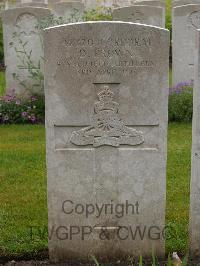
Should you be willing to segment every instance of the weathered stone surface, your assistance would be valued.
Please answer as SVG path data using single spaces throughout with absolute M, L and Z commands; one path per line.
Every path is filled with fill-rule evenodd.
M 96 0 L 83 0 L 84 5 L 86 10 L 89 10 L 96 9 L 97 5 L 97 4 Z
M 25 49 L 29 56 L 31 52 L 31 58 L 37 68 L 40 61 L 42 67 L 43 61 L 41 57 L 43 57 L 43 52 L 41 40 L 41 36 L 38 31 L 38 23 L 39 19 L 43 18 L 50 15 L 50 11 L 46 8 L 32 7 L 24 7 L 22 8 L 16 8 L 7 10 L 2 13 L 3 26 L 4 40 L 4 50 L 6 70 L 6 84 L 7 90 L 15 89 L 16 93 L 22 94 L 29 91 L 35 81 L 31 80 L 28 76 L 29 76 L 28 70 L 24 69 L 24 65 L 26 65 L 22 63 L 23 58 L 26 63 L 27 61 L 27 57 L 24 53 Z M 23 81 L 26 80 L 26 85 L 29 87 L 25 88 L 24 86 L 20 85 L 20 81 Z M 35 92 L 39 92 L 39 88 L 35 88 Z M 23 51 L 21 52 L 15 52 L 18 51 Z
M 129 6 L 131 5 L 130 0 L 83 0 L 84 4 L 86 8 L 86 10 L 93 9 L 98 7 L 115 8 Z M 132 1 L 136 1 L 134 0 L 132 0 Z
M 165 2 L 158 0 L 135 0 L 137 1 L 133 0 L 133 2 L 131 2 L 132 4 L 139 5 L 143 5 L 154 6 L 161 7 L 165 8 L 166 6 Z
M 47 8 L 49 6 L 47 4 L 39 2 L 32 2 L 28 3 L 21 3 L 16 5 L 16 7 L 24 7 L 28 6 L 35 7 L 43 7 Z
M 200 0 L 173 0 L 172 3 L 172 7 L 183 6 L 183 5 L 194 4 L 200 4 Z
M 74 22 L 81 21 L 83 20 L 84 10 L 84 4 L 80 2 L 76 1 L 72 2 L 73 1 L 69 2 L 60 2 L 53 5 L 53 11 L 55 15 L 55 16 L 65 18 L 66 21 L 67 19 L 67 22 Z
M 81 0 L 48 0 L 48 4 L 54 4 L 62 2 L 84 2 Z
M 48 0 L 16 0 L 16 2 L 15 0 L 16 4 L 35 4 L 33 3 L 42 4 L 48 4 Z
M 164 240 L 162 235 L 156 234 L 162 231 L 165 225 L 166 162 L 167 134 L 168 79 L 169 53 L 169 31 L 145 25 L 122 22 L 90 22 L 65 25 L 47 29 L 44 34 L 45 56 L 46 129 L 47 149 L 49 229 L 51 236 L 49 243 L 50 256 L 52 261 L 64 261 L 68 258 L 88 258 L 90 254 L 103 257 L 119 257 L 123 255 L 151 255 L 153 247 L 159 256 L 164 255 Z M 104 208 L 99 216 L 97 209 L 91 215 L 71 213 L 67 214 L 70 209 L 70 201 L 74 201 L 74 206 L 79 203 L 85 205 L 90 204 L 90 212 L 96 204 Z M 117 214 L 124 205 L 116 211 L 116 204 L 126 204 L 127 202 L 135 207 L 134 214 L 131 206 L 125 215 Z M 135 232 L 137 225 L 141 231 L 145 231 L 143 240 L 138 236 L 132 238 L 131 231 Z M 70 229 L 78 232 L 70 238 Z M 81 230 L 86 230 L 89 234 L 81 235 Z M 107 213 L 102 204 L 107 204 Z M 77 210 L 81 212 L 81 208 L 79 204 Z M 135 211 L 138 205 L 140 210 Z
M 119 7 L 123 7 L 131 5 L 130 4 L 130 0 L 113 0 L 113 7 L 117 7 L 115 8 Z
M 191 200 L 190 205 L 190 249 L 192 257 L 200 257 L 200 32 L 198 29 L 197 36 L 197 44 L 194 51 L 195 55 L 195 78 L 194 87 L 193 94 L 194 92 L 193 103 L 193 129 L 192 140 L 193 138 L 192 145 L 192 170 L 191 185 L 190 196 Z
M 200 28 L 200 5 L 184 5 L 186 6 L 181 6 L 173 8 L 172 15 L 172 31 L 173 65 L 173 84 L 175 85 L 181 82 L 188 82 L 194 79 L 194 60 L 195 56 L 194 51 L 195 43 L 196 29 Z
M 135 6 L 131 6 L 122 8 L 114 9 L 113 14 L 113 19 L 117 21 L 124 21 L 138 23 L 156 26 L 165 28 L 165 13 L 162 7 L 149 6 L 137 5 L 133 5 Z

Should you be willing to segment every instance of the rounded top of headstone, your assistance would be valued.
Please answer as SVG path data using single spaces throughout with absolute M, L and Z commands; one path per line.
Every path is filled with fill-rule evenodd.
M 47 7 L 49 6 L 45 3 L 36 2 L 32 2 L 30 3 L 20 3 L 15 6 L 18 7 L 24 7 L 28 6 L 33 7 Z
M 198 4 L 187 4 L 173 7 L 173 10 L 177 12 L 179 12 L 179 10 L 193 10 L 191 9 L 198 10 L 199 9 L 200 11 L 200 3 Z
M 119 7 L 121 8 L 118 7 L 113 9 L 113 11 L 121 10 L 124 9 L 124 10 L 126 9 L 128 10 L 132 8 L 138 8 L 138 9 L 142 8 L 140 9 L 144 8 L 158 10 L 162 10 L 162 7 L 160 6 L 151 6 L 143 4 L 143 5 L 136 4 L 132 6 Z
M 130 22 L 116 21 L 88 21 L 86 22 L 81 22 L 65 24 L 51 27 L 47 28 L 44 30 L 45 32 L 54 31 L 66 28 L 76 28 L 78 25 L 79 29 L 81 27 L 97 27 L 105 29 L 106 28 L 107 30 L 109 26 L 113 26 L 115 25 L 116 27 L 120 25 L 121 26 L 140 28 L 145 28 L 150 29 L 150 28 L 155 31 L 169 32 L 169 30 L 167 29 L 155 26 L 137 23 Z
M 17 20 L 18 16 L 21 14 L 26 14 L 26 13 L 34 15 L 36 17 L 43 17 L 48 16 L 50 15 L 50 11 L 48 8 L 42 7 L 28 6 L 25 6 L 21 7 L 17 7 L 10 9 L 5 10 L 1 13 L 1 17 L 2 17 L 4 23 L 12 23 L 12 22 Z
M 186 5 L 195 4 L 200 4 L 200 0 L 176 0 L 172 1 L 172 7 L 182 6 Z
M 136 0 L 134 3 L 134 5 L 144 5 L 153 6 L 164 7 L 165 9 L 166 5 L 165 2 L 158 0 Z

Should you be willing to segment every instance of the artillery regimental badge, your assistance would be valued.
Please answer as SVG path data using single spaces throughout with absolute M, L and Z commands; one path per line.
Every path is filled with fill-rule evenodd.
M 108 86 L 104 86 L 104 88 L 98 95 L 99 101 L 94 104 L 94 113 L 92 119 L 92 125 L 88 127 L 82 129 L 78 131 L 73 132 L 71 136 L 70 142 L 78 146 L 93 145 L 94 147 L 98 147 L 106 145 L 115 147 L 119 147 L 121 145 L 128 145 L 135 146 L 143 143 L 144 141 L 143 133 L 132 128 L 125 126 L 123 122 L 119 116 L 119 104 L 113 101 L 114 94 Z

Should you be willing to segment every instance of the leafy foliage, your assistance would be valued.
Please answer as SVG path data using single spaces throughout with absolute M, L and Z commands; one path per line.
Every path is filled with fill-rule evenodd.
M 34 95 L 29 98 L 25 98 L 14 96 L 14 95 L 13 91 L 12 94 L 8 94 L 0 98 L 0 124 L 29 124 L 44 123 L 44 116 L 45 111 L 44 98 L 40 95 Z
M 91 10 L 90 10 L 87 12 L 85 12 L 84 19 L 83 17 L 84 21 L 111 21 L 112 19 L 112 12 L 111 8 L 109 8 L 99 7 L 99 8 Z

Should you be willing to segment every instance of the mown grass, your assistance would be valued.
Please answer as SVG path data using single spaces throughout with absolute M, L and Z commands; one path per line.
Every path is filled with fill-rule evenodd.
M 0 256 L 4 255 L 21 254 L 31 252 L 36 252 L 47 248 L 47 234 L 42 235 L 47 225 L 46 179 L 45 156 L 45 135 L 43 126 L 1 126 L 0 129 L 0 222 Z M 166 223 L 173 229 L 172 233 L 166 242 L 167 252 L 178 251 L 183 253 L 187 250 L 188 226 L 189 196 L 190 164 L 191 130 L 191 124 L 169 124 L 167 183 L 167 206 Z M 31 235 L 31 226 L 39 226 L 40 232 L 37 227 L 34 228 L 32 238 Z
M 47 238 L 34 241 L 31 241 L 30 226 L 42 226 L 47 225 L 46 180 L 45 157 L 45 145 L 44 126 L 0 126 L 0 133 L 0 202 L 0 255 L 11 254 L 18 254 L 43 249 L 47 246 Z
M 171 0 L 166 0 L 166 28 L 171 29 Z
M 172 234 L 166 242 L 166 247 L 168 252 L 177 251 L 186 252 L 187 248 L 188 231 L 189 211 L 190 183 L 191 161 L 191 140 L 192 142 L 191 125 L 189 124 L 179 124 L 174 123 L 169 125 L 168 144 L 168 156 L 167 179 L 167 207 L 166 220 L 167 224 L 172 228 Z
M 6 83 L 5 80 L 5 73 L 4 72 L 0 72 L 0 96 L 2 96 L 5 92 Z

